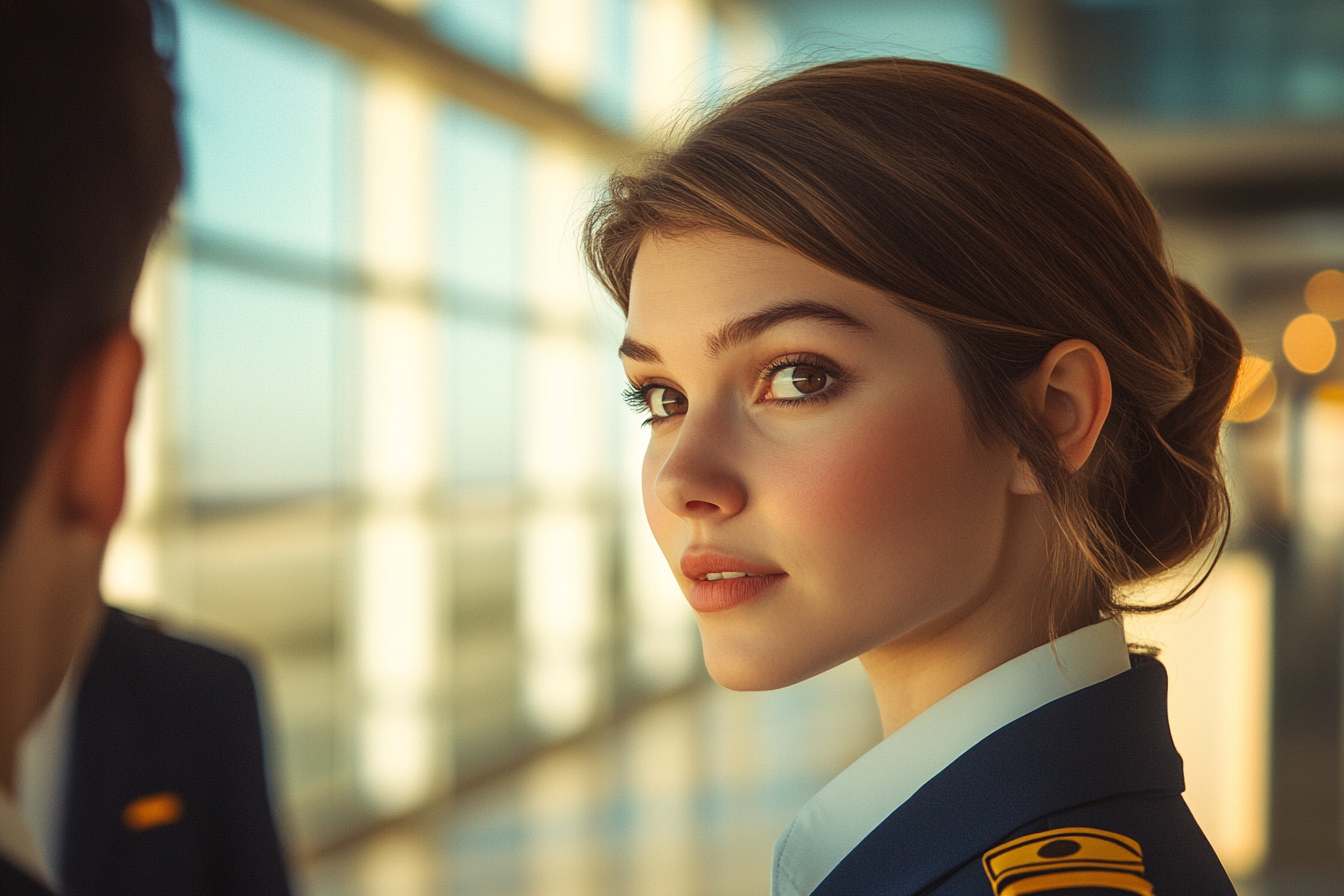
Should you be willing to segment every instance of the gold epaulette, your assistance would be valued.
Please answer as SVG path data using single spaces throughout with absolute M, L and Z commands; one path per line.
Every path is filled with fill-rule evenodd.
M 1018 838 L 995 847 L 983 855 L 983 864 L 995 896 L 1023 896 L 1063 889 L 1093 887 L 1146 896 L 1153 896 L 1153 886 L 1146 880 L 1141 847 L 1136 841 L 1122 835 L 1092 828 L 1063 828 Z

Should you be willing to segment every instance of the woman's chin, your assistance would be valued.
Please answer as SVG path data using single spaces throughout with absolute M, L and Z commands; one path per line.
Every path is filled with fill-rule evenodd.
M 710 676 L 722 687 L 736 691 L 766 691 L 790 686 L 820 673 L 830 666 L 819 668 L 783 662 L 777 657 L 745 656 L 735 652 L 714 651 L 707 643 L 705 649 L 705 662 Z

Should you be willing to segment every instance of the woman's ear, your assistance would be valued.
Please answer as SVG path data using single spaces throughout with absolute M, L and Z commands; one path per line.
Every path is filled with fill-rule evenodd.
M 1078 339 L 1070 339 L 1060 343 L 1050 351 L 1034 373 L 1019 386 L 1019 392 L 1027 409 L 1054 439 L 1070 471 L 1079 469 L 1090 456 L 1111 407 L 1112 391 L 1108 366 L 1100 351 L 1092 343 Z M 1034 472 L 1019 453 L 1010 488 L 1015 494 L 1037 494 L 1041 489 Z

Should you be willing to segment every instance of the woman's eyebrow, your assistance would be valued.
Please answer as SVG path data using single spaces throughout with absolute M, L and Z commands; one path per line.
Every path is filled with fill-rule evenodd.
M 712 358 L 731 348 L 757 337 L 768 330 L 785 322 L 802 319 L 810 319 L 836 324 L 846 328 L 869 333 L 872 328 L 866 323 L 838 308 L 821 302 L 810 300 L 795 300 L 775 304 L 755 313 L 726 324 L 706 340 L 708 354 Z
M 870 332 L 872 328 L 861 320 L 836 307 L 812 300 L 798 300 L 774 304 L 748 316 L 731 321 L 706 338 L 707 353 L 712 359 L 731 348 L 757 337 L 771 328 L 792 320 L 807 319 L 817 320 L 864 332 Z M 663 363 L 660 354 L 653 346 L 628 337 L 621 342 L 617 354 L 635 361 L 649 363 Z
M 645 343 L 626 337 L 619 346 L 618 355 L 639 362 L 657 364 L 662 363 L 661 354 L 653 347 Z

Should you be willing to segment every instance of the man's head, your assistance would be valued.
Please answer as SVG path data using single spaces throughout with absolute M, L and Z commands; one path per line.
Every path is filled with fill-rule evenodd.
M 144 0 L 101 0 L 94 2 L 3 0 L 3 50 L 0 54 L 0 332 L 0 415 L 6 434 L 0 445 L 0 531 L 6 528 L 55 417 L 59 399 L 73 371 L 105 337 L 128 321 L 131 297 L 148 243 L 177 188 L 180 168 L 173 121 L 173 96 L 152 42 L 150 16 Z
M 119 513 L 125 484 L 124 441 L 141 360 L 140 348 L 129 330 L 130 302 L 148 245 L 175 193 L 182 173 L 174 123 L 174 97 L 152 39 L 152 22 L 145 0 L 0 0 L 0 425 L 5 430 L 0 442 L 0 787 L 11 779 L 13 741 L 45 703 L 65 672 L 96 598 L 98 568 L 109 531 Z

